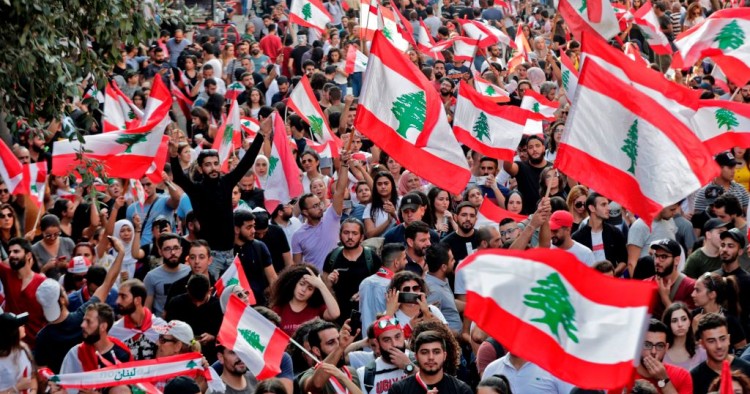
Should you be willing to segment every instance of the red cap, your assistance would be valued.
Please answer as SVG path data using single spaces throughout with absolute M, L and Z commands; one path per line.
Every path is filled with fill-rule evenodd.
M 382 334 L 388 331 L 396 329 L 403 330 L 399 324 L 397 319 L 393 317 L 387 316 L 383 316 L 377 320 L 374 324 L 374 334 L 376 339 Z
M 558 210 L 553 213 L 550 218 L 549 222 L 550 230 L 554 231 L 564 227 L 572 228 L 573 221 L 573 217 L 571 213 L 565 210 Z

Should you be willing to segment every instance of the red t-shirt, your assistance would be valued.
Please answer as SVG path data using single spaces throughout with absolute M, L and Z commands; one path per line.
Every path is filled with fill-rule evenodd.
M 41 305 L 37 302 L 36 295 L 36 290 L 47 277 L 38 273 L 33 273 L 32 279 L 25 289 L 21 290 L 22 281 L 10 267 L 0 263 L 0 279 L 4 287 L 6 300 L 5 311 L 17 314 L 25 312 L 29 312 L 29 318 L 26 326 L 26 336 L 24 340 L 26 343 L 33 347 L 37 333 L 47 324 Z
M 664 366 L 671 382 L 679 394 L 693 394 L 693 385 L 692 378 L 689 372 L 683 368 L 668 364 L 665 363 Z M 634 379 L 636 380 L 643 379 L 649 381 L 656 388 L 659 393 L 663 393 L 658 386 L 658 379 L 647 378 L 643 377 L 636 371 Z M 618 389 L 608 391 L 609 394 L 622 393 L 622 388 Z
M 675 302 L 679 301 L 687 305 L 690 310 L 695 308 L 694 302 L 691 296 L 696 280 L 689 277 L 684 276 L 678 287 L 678 288 L 672 301 Z M 662 303 L 659 296 L 655 296 L 654 299 L 654 303 L 653 316 L 661 316 L 666 308 Z M 650 281 L 656 283 L 656 276 L 649 277 L 643 281 Z
M 322 317 L 326 309 L 325 305 L 316 308 L 308 306 L 308 307 L 299 312 L 294 312 L 288 304 L 281 307 L 274 307 L 273 310 L 281 317 L 281 329 L 291 337 L 298 327 L 302 324 L 317 317 Z
M 278 55 L 282 48 L 282 41 L 278 35 L 268 35 L 261 39 L 259 43 L 260 48 L 266 56 L 267 55 L 270 59 L 271 63 L 276 63 L 276 59 Z

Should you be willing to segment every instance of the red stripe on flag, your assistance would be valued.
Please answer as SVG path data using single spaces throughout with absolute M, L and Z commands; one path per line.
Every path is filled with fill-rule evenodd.
M 480 142 L 468 131 L 458 126 L 454 126 L 453 130 L 454 130 L 457 140 L 471 149 L 482 154 L 482 155 L 505 161 L 512 161 L 515 155 L 515 150 L 499 148 L 486 145 Z
M 490 201 L 489 199 L 485 198 L 481 206 L 480 205 L 479 211 L 488 219 L 498 223 L 502 221 L 503 219 L 510 218 L 517 222 L 521 222 L 529 218 L 524 215 L 514 213 L 502 208 L 495 204 Z
M 275 377 L 279 372 L 280 367 L 286 347 L 289 342 L 289 338 L 278 328 L 276 328 L 267 345 L 264 355 L 264 359 L 266 363 L 263 370 L 257 375 L 257 380 L 262 380 Z

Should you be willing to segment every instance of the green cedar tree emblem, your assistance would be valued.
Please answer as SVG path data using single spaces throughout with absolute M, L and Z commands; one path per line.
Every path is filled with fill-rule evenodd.
M 35 195 L 38 194 L 38 191 L 36 183 L 34 183 L 30 185 L 31 193 Z
M 723 108 L 719 108 L 715 113 L 715 119 L 719 128 L 726 127 L 727 131 L 731 131 L 735 127 L 740 125 L 737 119 L 735 114 L 730 110 Z
M 233 82 L 228 88 L 228 90 L 242 90 L 242 84 L 238 82 Z
M 258 333 L 248 329 L 243 329 L 241 327 L 238 331 L 241 335 L 244 340 L 247 341 L 250 346 L 260 351 L 260 352 L 264 352 L 266 347 L 261 343 L 259 334 Z
M 302 13 L 305 21 L 307 21 L 311 19 L 312 18 L 312 14 L 311 3 L 306 3 L 302 8 Z
M 417 91 L 419 92 L 409 93 L 398 96 L 393 104 L 391 111 L 398 121 L 399 125 L 396 132 L 407 139 L 407 133 L 409 129 L 415 129 L 421 133 L 426 117 L 426 97 L 424 91 Z
M 535 102 L 532 107 L 532 111 L 536 113 L 539 113 L 540 111 L 540 104 L 537 102 Z
M 131 109 L 128 113 L 127 115 L 130 120 L 132 120 L 136 118 L 135 112 Z
M 529 307 L 540 310 L 544 312 L 544 317 L 532 319 L 531 321 L 547 325 L 559 342 L 560 340 L 559 326 L 561 325 L 569 339 L 576 343 L 580 342 L 575 334 L 578 330 L 575 324 L 575 310 L 570 301 L 568 292 L 558 273 L 551 273 L 547 278 L 536 281 L 538 286 L 531 289 L 531 293 L 524 295 L 524 304 Z
M 309 118 L 311 130 L 317 140 L 323 140 L 323 119 L 320 117 L 315 115 L 311 115 L 307 117 Z
M 579 13 L 584 14 L 587 8 L 587 0 L 582 0 L 582 2 L 581 6 L 578 10 Z
M 489 86 L 485 89 L 484 94 L 488 96 L 492 96 L 496 94 L 496 91 L 492 85 L 487 85 Z
M 480 112 L 480 114 L 473 126 L 472 130 L 476 138 L 481 141 L 485 140 L 489 141 L 490 137 L 488 132 L 489 128 L 488 121 L 487 117 L 484 112 Z
M 226 146 L 227 145 L 231 144 L 233 139 L 234 133 L 234 126 L 232 123 L 228 123 L 225 128 L 223 138 L 223 142 Z
M 384 35 L 388 40 L 393 41 L 393 39 L 392 32 L 387 27 L 383 27 L 382 31 Z
M 564 70 L 561 75 L 563 87 L 567 92 L 568 89 L 569 82 L 570 76 L 570 71 L 568 70 Z
M 741 27 L 736 20 L 732 20 L 731 22 L 724 26 L 714 38 L 713 41 L 718 43 L 719 48 L 722 50 L 735 50 L 744 44 L 745 34 Z
M 186 368 L 189 369 L 193 369 L 199 367 L 199 366 L 194 360 L 190 360 L 186 365 Z
M 636 162 L 638 154 L 638 119 L 636 119 L 630 127 L 627 134 L 627 138 L 623 141 L 624 145 L 620 148 L 630 159 L 630 166 L 627 171 L 634 175 L 635 175 L 635 170 Z
M 232 285 L 237 285 L 239 284 L 239 280 L 236 277 L 232 277 L 227 283 L 225 287 L 234 286 Z
M 126 145 L 127 147 L 124 153 L 131 153 L 134 145 L 147 141 L 147 138 L 150 133 L 148 132 L 143 133 L 123 133 L 116 139 L 115 143 Z
M 276 168 L 280 160 L 278 157 L 272 155 L 269 159 L 269 170 L 268 174 L 269 176 L 272 175 Z
M 56 382 L 54 383 L 60 382 L 60 379 L 58 375 L 55 375 L 50 378 L 49 379 L 50 382 Z

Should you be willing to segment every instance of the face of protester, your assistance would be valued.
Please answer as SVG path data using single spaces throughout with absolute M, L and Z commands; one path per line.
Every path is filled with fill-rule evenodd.
M 371 202 L 371 191 L 369 186 L 365 184 L 361 184 L 363 185 L 358 185 L 356 190 L 357 200 L 358 200 L 360 204 L 366 204 Z
M 440 342 L 432 342 L 428 343 L 422 344 L 417 351 L 416 357 L 418 365 L 420 369 L 420 373 L 426 375 L 437 375 L 443 368 L 447 355 Z
M 322 200 L 325 199 L 326 189 L 326 187 L 325 182 L 321 179 L 316 179 L 311 182 L 310 187 L 310 191 L 320 199 Z
M 300 302 L 307 302 L 312 296 L 314 294 L 315 288 L 312 284 L 308 283 L 305 279 L 300 279 L 297 283 L 294 290 L 294 296 L 293 294 L 294 299 Z
M 687 335 L 691 323 L 690 318 L 686 312 L 682 309 L 678 309 L 673 312 L 671 316 L 669 324 L 672 331 L 675 337 L 683 337 Z
M 478 209 L 480 207 L 483 201 L 483 197 L 480 189 L 476 188 L 474 188 L 468 193 L 467 200 Z
M 716 293 L 713 291 L 709 291 L 702 279 L 696 280 L 696 282 L 691 296 L 693 300 L 696 307 L 703 307 L 708 304 L 715 299 Z
M 213 179 L 217 179 L 220 175 L 220 167 L 219 158 L 215 156 L 209 156 L 204 158 L 200 166 L 202 173 L 206 176 Z
M 708 358 L 715 362 L 719 363 L 726 359 L 730 346 L 730 335 L 727 330 L 726 326 L 721 326 L 714 329 L 706 330 L 701 333 L 700 343 L 706 350 Z

